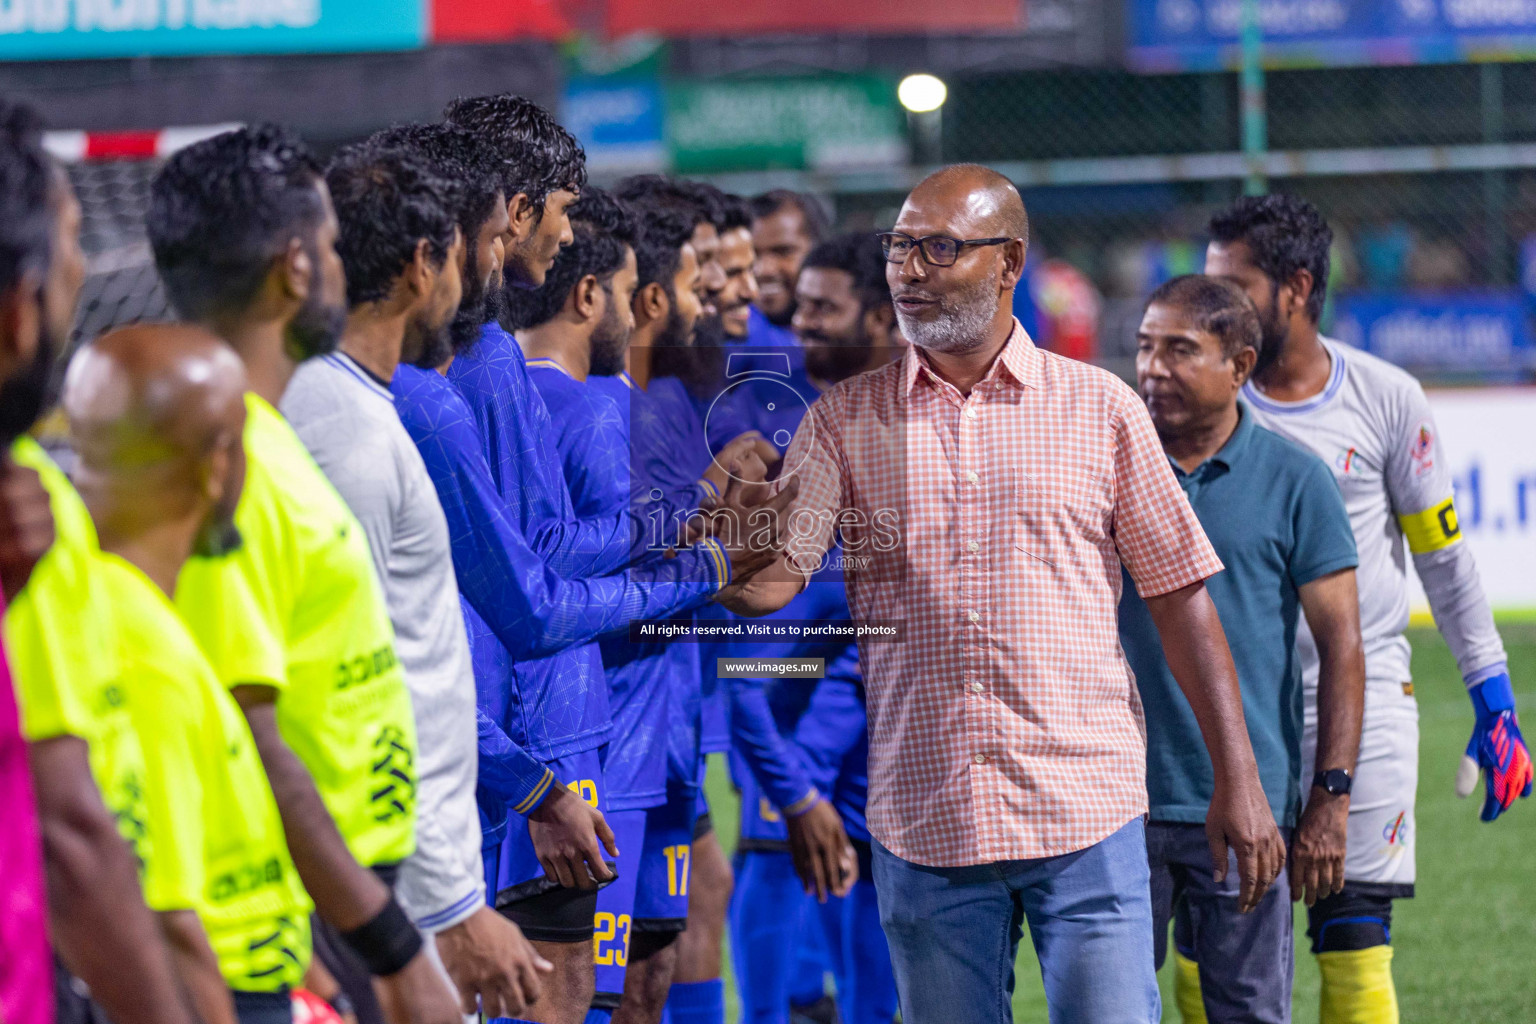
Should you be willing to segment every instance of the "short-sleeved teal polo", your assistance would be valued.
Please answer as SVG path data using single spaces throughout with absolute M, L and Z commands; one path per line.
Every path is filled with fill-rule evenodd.
M 1241 403 L 1239 425 L 1225 445 L 1191 473 L 1172 467 L 1226 570 L 1205 581 L 1231 647 L 1243 695 L 1244 711 L 1264 790 L 1280 826 L 1295 826 L 1301 803 L 1302 682 L 1294 645 L 1299 615 L 1298 588 L 1324 576 L 1357 565 L 1356 546 L 1341 495 L 1331 471 L 1315 454 L 1257 425 Z M 1148 608 L 1126 579 L 1119 611 L 1120 639 L 1137 680 L 1147 718 L 1150 818 L 1155 821 L 1204 822 L 1213 792 L 1212 766 L 1191 708 L 1169 670 Z

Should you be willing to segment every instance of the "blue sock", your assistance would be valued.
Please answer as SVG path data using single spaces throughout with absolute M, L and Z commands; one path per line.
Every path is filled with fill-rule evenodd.
M 670 1024 L 724 1024 L 725 1019 L 724 1002 L 724 987 L 721 979 L 681 984 L 673 982 L 666 1003 Z
M 594 1007 L 589 1009 L 583 1024 L 610 1024 L 613 1012 L 611 1009 Z
M 740 1024 L 782 1024 L 787 1018 L 795 959 L 795 948 L 800 932 L 800 908 L 807 900 L 795 875 L 789 853 L 763 851 L 747 851 L 739 855 L 736 866 L 736 880 L 728 916 L 729 936 L 737 990 L 741 1003 Z
M 826 995 L 825 974 L 832 966 L 826 935 L 818 918 L 818 904 L 799 891 L 791 890 L 785 894 L 787 903 L 800 902 L 800 918 L 794 926 L 795 960 L 788 988 L 790 1006 L 795 1007 L 806 1007 L 814 1005 Z M 780 913 L 785 904 L 780 904 Z

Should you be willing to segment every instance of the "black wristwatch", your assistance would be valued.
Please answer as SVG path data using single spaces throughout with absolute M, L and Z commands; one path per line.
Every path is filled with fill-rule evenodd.
M 1333 769 L 1325 771 L 1320 771 L 1315 774 L 1312 785 L 1323 789 L 1331 795 L 1343 795 L 1351 792 L 1352 784 L 1352 778 L 1348 770 L 1338 769 Z

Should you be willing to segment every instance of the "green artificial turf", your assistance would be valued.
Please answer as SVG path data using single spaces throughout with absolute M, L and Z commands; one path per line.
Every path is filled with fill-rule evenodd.
M 1421 715 L 1421 751 L 1418 805 L 1418 897 L 1397 903 L 1393 928 L 1394 970 L 1404 1024 L 1472 1022 L 1479 1024 L 1528 1024 L 1536 1017 L 1536 837 L 1536 799 L 1519 805 L 1498 822 L 1487 826 L 1477 820 L 1479 799 L 1457 800 L 1452 784 L 1471 724 L 1470 704 L 1449 651 L 1433 630 L 1412 629 L 1413 669 Z M 1506 623 L 1503 627 L 1516 694 L 1528 722 L 1536 721 L 1536 623 Z M 1023 1024 L 1046 1024 L 1047 1016 L 1037 964 L 1026 935 L 1018 960 L 1014 1020 Z M 1317 1024 L 1318 974 L 1306 946 L 1304 914 L 1298 912 L 1294 1022 Z M 709 790 L 714 822 L 728 852 L 735 844 L 737 802 L 720 757 L 711 763 Z M 1171 974 L 1165 967 L 1162 977 L 1166 1022 L 1181 1019 L 1171 1000 Z M 738 1005 L 729 968 L 726 975 L 728 1021 L 738 1020 Z

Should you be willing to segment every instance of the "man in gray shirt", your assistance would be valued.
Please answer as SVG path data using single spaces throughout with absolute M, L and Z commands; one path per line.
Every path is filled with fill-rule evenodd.
M 444 361 L 448 326 L 462 301 L 466 238 L 455 217 L 465 184 L 445 180 L 402 151 L 362 146 L 340 152 L 327 173 L 340 226 L 338 246 L 347 273 L 349 316 L 339 353 L 308 362 L 290 383 L 281 410 L 364 527 L 384 590 L 414 708 L 419 741 L 417 850 L 401 864 L 397 890 L 400 901 L 422 930 L 432 934 L 444 967 L 460 993 L 466 1014 L 480 1009 L 489 1017 L 516 1016 L 540 994 L 539 972 L 550 970 L 514 925 L 486 905 L 475 790 L 478 768 L 474 677 L 443 512 L 422 460 L 397 415 L 387 383 L 402 360 L 430 366 Z M 548 770 L 525 754 L 532 787 Z M 488 262 L 477 269 L 489 276 L 496 268 Z

